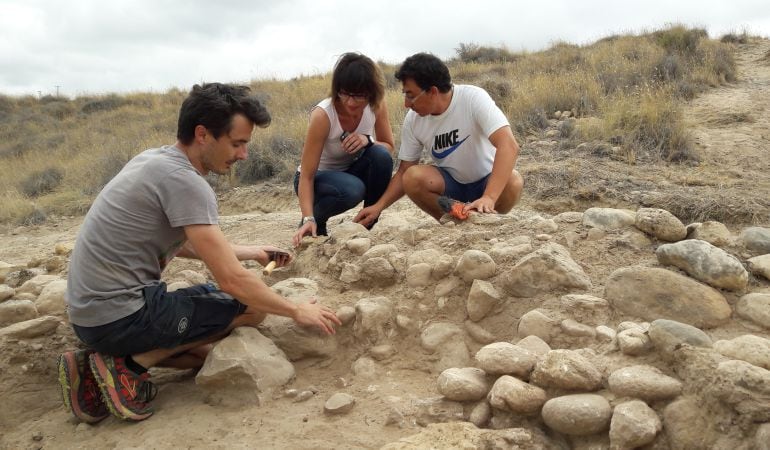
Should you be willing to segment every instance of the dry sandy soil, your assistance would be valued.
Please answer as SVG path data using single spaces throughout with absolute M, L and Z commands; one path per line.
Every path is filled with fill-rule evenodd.
M 403 410 L 419 400 L 438 396 L 433 361 L 420 349 L 417 333 L 396 335 L 389 341 L 399 352 L 380 364 L 377 378 L 357 377 L 351 365 L 368 351 L 370 344 L 353 340 L 349 329 L 339 332 L 346 345 L 332 359 L 296 361 L 297 378 L 287 388 L 305 389 L 312 387 L 318 394 L 299 404 L 277 393 L 260 406 L 230 407 L 209 404 L 191 372 L 154 371 L 154 379 L 159 388 L 153 417 L 141 423 L 126 423 L 111 417 L 96 426 L 78 424 L 60 402 L 54 359 L 58 354 L 77 345 L 77 340 L 64 323 L 55 334 L 25 343 L 11 343 L 3 346 L 0 369 L 0 448 L 377 448 L 421 430 L 408 414 L 402 426 L 386 423 L 394 407 Z M 770 41 L 762 40 L 738 47 L 739 82 L 705 92 L 685 108 L 702 158 L 699 166 L 656 165 L 638 166 L 598 160 L 583 162 L 621 170 L 625 179 L 649 181 L 657 193 L 685 193 L 718 196 L 725 192 L 761 206 L 770 196 L 770 156 L 767 152 L 770 135 L 770 59 Z M 519 235 L 535 236 L 540 231 L 520 225 L 528 217 L 586 208 L 591 202 L 578 203 L 566 193 L 564 198 L 555 198 L 544 213 L 537 199 L 525 198 L 506 226 L 494 227 L 466 224 L 454 227 L 439 226 L 404 199 L 385 212 L 382 223 L 372 233 L 372 244 L 393 243 L 406 254 L 433 247 L 456 258 L 468 249 L 487 250 L 495 239 L 501 242 Z M 441 303 L 433 294 L 434 285 L 423 289 L 408 288 L 403 281 L 384 287 L 348 286 L 321 270 L 324 264 L 314 265 L 309 254 L 299 254 L 294 266 L 278 270 L 264 280 L 269 284 L 292 277 L 307 277 L 319 282 L 321 302 L 337 308 L 367 297 L 385 295 L 423 324 L 440 319 L 462 324 L 465 314 L 463 303 L 470 286 L 462 286 Z M 234 190 L 221 197 L 223 231 L 235 242 L 268 243 L 288 247 L 298 216 L 295 198 L 287 186 L 264 185 Z M 576 223 L 552 232 L 552 240 L 563 244 L 567 231 L 580 236 L 569 251 L 595 284 L 589 294 L 602 297 L 604 281 L 615 268 L 638 264 L 655 265 L 654 242 L 642 249 L 621 245 L 612 233 L 598 240 L 586 239 L 587 229 Z M 46 225 L 8 230 L 0 234 L 0 261 L 23 264 L 50 259 L 57 243 L 73 243 L 81 218 L 64 218 Z M 500 341 L 516 341 L 517 318 L 535 307 L 547 307 L 559 296 L 555 294 L 525 299 L 509 299 L 500 313 L 479 323 Z M 323 413 L 323 404 L 334 392 L 348 392 L 356 398 L 355 408 L 347 415 L 329 416 Z M 767 333 L 735 320 L 724 326 L 707 331 L 714 340 L 752 333 L 770 339 Z M 416 229 L 428 230 L 427 237 L 416 244 L 407 244 L 395 226 L 406 223 Z M 165 274 L 170 281 L 179 270 L 191 269 L 206 273 L 201 263 L 176 259 Z M 608 202 L 616 206 L 635 208 L 644 204 L 644 192 Z M 749 291 L 770 291 L 769 282 L 751 278 Z M 770 227 L 770 218 L 764 209 L 753 218 L 758 226 Z M 532 160 L 525 145 L 520 162 L 523 172 Z M 747 224 L 723 220 L 735 235 Z M 615 316 L 609 326 L 634 318 Z M 736 294 L 724 293 L 731 305 L 738 299 Z M 555 211 L 558 203 L 572 208 Z M 471 354 L 482 345 L 471 344 Z M 349 213 L 338 220 L 351 220 Z M 498 274 L 507 269 L 499 265 Z

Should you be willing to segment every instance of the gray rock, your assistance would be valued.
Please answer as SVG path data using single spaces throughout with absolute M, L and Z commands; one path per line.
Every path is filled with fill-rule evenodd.
M 408 256 L 407 263 L 408 266 L 413 266 L 413 265 L 422 263 L 429 264 L 432 269 L 442 255 L 441 252 L 435 249 L 426 249 L 424 250 L 420 250 L 413 252 Z
M 290 318 L 273 315 L 268 315 L 258 328 L 260 332 L 269 338 L 293 361 L 308 357 L 330 357 L 337 352 L 338 345 L 336 335 L 326 335 L 314 327 L 302 327 Z M 290 298 L 290 300 L 296 303 L 300 302 Z
M 477 250 L 468 250 L 461 256 L 454 271 L 466 282 L 471 282 L 477 279 L 486 279 L 492 277 L 495 273 L 496 265 L 493 259 L 487 253 Z
M 515 378 L 507 375 L 503 375 L 497 379 L 489 393 L 488 398 L 489 402 L 492 407 L 522 415 L 536 415 L 541 409 L 546 400 L 546 392 L 542 389 Z
M 386 360 L 396 354 L 397 352 L 396 348 L 389 344 L 381 344 L 373 347 L 369 349 L 369 353 L 375 360 L 380 361 Z
M 38 312 L 33 302 L 28 300 L 10 300 L 0 303 L 0 327 L 3 327 L 17 323 L 27 321 L 38 317 Z
M 336 312 L 337 317 L 339 318 L 343 326 L 347 325 L 355 320 L 356 314 L 355 308 L 346 305 L 339 308 Z
M 341 266 L 342 267 L 340 273 L 339 280 L 345 283 L 354 283 L 360 281 L 362 276 L 361 273 L 361 268 L 356 264 L 345 262 L 343 262 Z
M 345 393 L 334 393 L 326 402 L 324 406 L 324 412 L 326 413 L 335 415 L 348 413 L 352 410 L 355 404 L 355 398 L 349 394 Z
M 537 336 L 533 335 L 529 335 L 519 340 L 516 345 L 525 349 L 536 355 L 538 357 L 542 357 L 552 350 L 551 349 L 547 342 Z
M 759 256 L 747 260 L 748 266 L 752 273 L 755 275 L 763 277 L 766 279 L 770 280 L 770 254 L 767 254 Z
M 443 322 L 435 322 L 426 327 L 421 334 L 421 344 L 422 348 L 431 353 L 436 352 L 441 345 L 451 340 L 461 339 L 464 334 L 463 330 L 453 323 Z
M 568 223 L 572 224 L 582 222 L 584 213 L 576 211 L 570 211 L 568 212 L 564 212 L 560 213 L 553 217 L 553 220 L 557 223 Z
M 659 319 L 652 322 L 648 333 L 653 344 L 658 351 L 665 355 L 670 355 L 682 344 L 688 344 L 696 347 L 711 348 L 712 344 L 711 338 L 701 330 L 693 326 L 678 322 L 664 319 Z
M 413 287 L 418 287 L 427 286 L 431 281 L 432 266 L 427 263 L 418 263 L 408 267 L 406 274 L 406 281 L 408 286 Z
M 516 260 L 520 257 L 533 251 L 533 247 L 530 243 L 526 243 L 515 245 L 510 245 L 510 243 L 505 242 L 501 242 L 496 244 L 489 250 L 489 254 L 496 263 L 500 264 Z
M 489 391 L 490 387 L 485 374 L 484 370 L 467 366 L 466 368 L 450 368 L 443 371 L 438 378 L 437 383 L 438 391 L 445 397 L 450 400 L 459 401 L 476 401 L 485 397 Z
M 588 325 L 582 324 L 574 320 L 570 319 L 566 319 L 560 322 L 560 327 L 563 333 L 566 335 L 574 337 L 589 337 L 593 338 L 596 334 L 594 327 Z
M 744 416 L 746 420 L 758 423 L 770 421 L 770 377 L 770 371 L 753 365 L 744 361 L 730 360 L 719 363 L 717 367 L 717 381 L 715 385 L 715 396 L 724 403 L 732 407 L 734 411 Z
M 536 336 L 548 343 L 556 334 L 558 325 L 556 321 L 541 312 L 537 310 L 533 310 L 524 314 L 520 319 L 517 331 L 518 336 Z
M 229 405 L 260 404 L 262 396 L 267 396 L 293 379 L 295 375 L 294 367 L 286 358 L 285 354 L 269 339 L 259 333 L 257 329 L 249 327 L 238 327 L 214 347 L 196 377 L 196 384 L 203 386 L 218 403 L 224 403 Z
M 460 284 L 459 278 L 452 276 L 443 279 L 437 283 L 434 289 L 434 294 L 437 298 L 441 297 L 450 296 L 456 289 Z
M 358 301 L 355 306 L 356 314 L 356 321 L 354 327 L 356 335 L 362 338 L 366 338 L 375 342 L 386 335 L 386 330 L 392 322 L 394 312 L 392 302 L 386 297 L 374 297 L 372 298 L 365 298 Z
M 598 228 L 607 231 L 622 228 L 635 224 L 635 214 L 626 210 L 607 208 L 589 208 L 583 213 L 582 224 L 589 227 Z
M 448 342 L 438 348 L 436 353 L 439 355 L 439 360 L 433 365 L 433 371 L 440 372 L 446 369 L 454 367 L 467 367 L 471 365 L 471 357 L 470 352 L 464 340 L 465 339 L 456 339 Z
M 440 256 L 438 260 L 433 267 L 432 275 L 434 279 L 442 279 L 451 273 L 456 265 L 453 258 L 449 255 L 444 254 Z
M 318 283 L 308 278 L 290 278 L 278 282 L 272 285 L 271 289 L 283 296 L 290 299 L 299 300 L 306 300 L 311 297 L 316 296 L 318 292 Z
M 707 416 L 708 412 L 704 410 L 698 400 L 691 398 L 683 398 L 673 402 L 666 406 L 663 412 L 663 422 L 664 428 L 672 449 L 704 449 L 710 447 L 706 434 L 702 431 L 710 427 L 711 421 Z
M 480 428 L 486 425 L 491 417 L 492 413 L 491 407 L 488 402 L 488 401 L 484 400 L 477 403 L 472 409 L 468 420 L 476 426 Z
M 479 325 L 466 319 L 464 323 L 465 330 L 472 339 L 477 342 L 485 345 L 494 342 L 495 340 L 494 336 L 488 331 Z
M 686 237 L 687 233 L 686 227 L 681 221 L 668 211 L 662 209 L 650 208 L 640 208 L 636 213 L 635 226 L 642 231 L 655 237 L 660 240 L 672 242 L 680 241 Z
M 732 240 L 730 232 L 724 224 L 714 221 L 709 221 L 698 224 L 693 224 L 688 227 L 688 232 L 687 239 L 696 239 L 705 241 L 717 247 L 723 247 L 730 244 Z
M 198 285 L 205 284 L 207 281 L 206 277 L 202 274 L 196 271 L 188 269 L 179 271 L 175 276 L 180 277 L 186 281 L 191 285 Z
M 543 292 L 558 291 L 568 289 L 587 289 L 591 287 L 591 281 L 580 266 L 572 260 L 567 249 L 558 244 L 549 243 L 534 252 L 523 257 L 513 268 L 503 275 L 504 286 L 508 292 L 517 297 L 531 297 Z
M 360 266 L 360 279 L 365 282 L 378 285 L 386 285 L 393 284 L 395 281 L 397 273 L 395 268 L 393 266 L 386 258 L 380 257 L 372 257 L 363 261 Z
M 17 293 L 30 293 L 36 296 L 38 296 L 46 285 L 53 281 L 62 279 L 58 276 L 54 275 L 38 275 L 24 282 L 21 286 L 16 289 Z
M 35 302 L 38 312 L 45 315 L 59 315 L 64 314 L 66 306 L 65 298 L 64 297 L 67 287 L 67 280 L 59 279 L 51 282 L 44 287 Z
M 647 331 L 637 328 L 630 328 L 617 333 L 617 340 L 618 346 L 622 353 L 631 356 L 640 356 L 649 353 L 654 347 Z
M 638 365 L 636 366 L 624 367 L 613 372 L 608 379 L 609 390 L 618 397 L 631 397 L 640 399 L 646 401 L 652 401 L 672 398 L 677 396 L 681 393 L 683 386 L 682 382 L 666 375 L 658 369 L 654 367 L 646 365 Z
M 754 227 L 750 227 L 743 230 L 740 236 L 740 238 L 746 248 L 750 251 L 756 254 L 766 254 L 770 253 L 770 228 Z
M 616 309 L 626 314 L 649 320 L 664 318 L 678 321 L 698 327 L 709 328 L 717 326 L 728 320 L 732 311 L 724 296 L 716 290 L 687 277 L 665 269 L 641 267 L 620 268 L 613 272 L 606 282 L 604 296 Z
M 736 315 L 742 318 L 750 321 L 767 329 L 770 329 L 770 294 L 758 293 L 752 293 L 741 297 L 735 307 Z
M 572 318 L 581 323 L 595 325 L 593 326 L 604 324 L 609 321 L 610 309 L 609 303 L 604 299 L 590 295 L 576 294 L 568 294 L 560 297 L 560 302 L 564 311 L 568 311 Z
M 180 281 L 172 282 L 167 285 L 167 292 L 173 292 L 178 290 L 188 288 L 193 285 L 186 280 L 184 281 Z
M 770 423 L 766 423 L 758 426 L 754 439 L 755 443 L 755 450 L 770 450 Z
M 361 256 L 367 252 L 371 247 L 371 240 L 366 237 L 357 238 L 351 239 L 345 242 L 345 247 L 350 250 L 353 254 Z
M 714 349 L 719 353 L 731 359 L 736 359 L 748 362 L 759 367 L 770 370 L 770 340 L 753 335 L 744 335 L 728 340 L 721 340 L 714 343 Z
M 0 328 L 0 337 L 7 337 L 21 339 L 29 339 L 49 334 L 56 330 L 60 322 L 58 318 L 53 316 L 44 316 L 33 319 L 16 323 L 6 327 Z
M 364 226 L 358 223 L 350 221 L 345 221 L 335 226 L 331 230 L 331 237 L 335 239 L 336 241 L 341 243 L 357 237 L 368 237 L 369 231 Z
M 638 400 L 632 400 L 615 406 L 612 416 L 609 435 L 612 448 L 625 449 L 637 448 L 649 444 L 654 441 L 657 435 L 662 429 L 662 423 L 655 411 L 642 401 Z
M 506 342 L 496 342 L 483 347 L 476 353 L 475 358 L 477 362 L 477 366 L 489 374 L 494 375 L 512 375 L 518 378 L 527 379 L 537 360 L 537 356 L 526 349 Z
M 4 284 L 0 284 L 0 302 L 2 302 L 8 299 L 13 297 L 15 294 L 15 289 L 9 286 Z
M 612 409 L 609 403 L 604 397 L 594 394 L 574 394 L 553 398 L 547 401 L 542 408 L 542 416 L 544 421 L 549 428 L 561 433 L 574 436 L 584 436 L 602 432 L 608 428 L 612 413 Z
M 596 335 L 599 340 L 607 342 L 612 342 L 617 340 L 617 333 L 612 328 L 602 325 L 596 327 Z
M 540 361 L 536 364 L 529 380 L 534 384 L 541 387 L 573 390 L 594 391 L 601 388 L 602 374 L 589 360 L 576 351 L 560 349 L 562 350 L 552 350 Z
M 483 280 L 474 280 L 470 290 L 466 304 L 466 307 L 470 320 L 476 322 L 483 318 L 499 303 L 501 296 L 491 283 Z
M 374 379 L 378 377 L 381 373 L 380 366 L 371 358 L 366 356 L 362 356 L 357 359 L 352 365 L 352 369 L 356 377 L 367 379 Z
M 414 402 L 415 411 L 414 415 L 415 421 L 419 426 L 426 426 L 432 423 L 464 420 L 463 407 L 461 403 L 447 400 L 442 396 L 419 399 Z
M 683 270 L 691 276 L 714 287 L 732 290 L 744 290 L 748 282 L 748 273 L 739 260 L 717 247 L 705 241 L 699 240 L 686 240 L 677 243 L 662 245 L 656 250 L 657 259 L 662 264 L 675 266 Z

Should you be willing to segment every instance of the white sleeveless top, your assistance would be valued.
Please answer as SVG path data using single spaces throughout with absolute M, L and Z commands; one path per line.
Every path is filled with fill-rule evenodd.
M 352 163 L 356 160 L 356 155 L 349 154 L 342 149 L 340 138 L 343 132 L 342 128 L 331 98 L 327 98 L 318 103 L 313 109 L 320 108 L 327 114 L 330 122 L 330 129 L 322 150 L 318 170 L 327 170 L 342 171 L 347 170 Z M 370 105 L 367 105 L 358 126 L 353 132 L 357 134 L 374 135 L 375 114 Z

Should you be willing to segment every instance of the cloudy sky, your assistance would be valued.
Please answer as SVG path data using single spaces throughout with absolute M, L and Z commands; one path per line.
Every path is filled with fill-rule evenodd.
M 459 43 L 505 46 L 514 51 L 542 49 L 559 40 L 582 45 L 611 34 L 637 33 L 675 23 L 706 28 L 713 37 L 744 30 L 770 38 L 770 0 L 655 0 L 639 1 L 599 0 L 556 0 L 523 2 L 512 0 L 379 0 L 268 0 L 0 0 L 0 93 L 14 95 L 60 94 L 70 96 L 111 92 L 163 91 L 175 86 L 185 90 L 193 84 L 204 81 L 244 82 L 256 78 L 282 78 L 330 71 L 338 55 L 346 51 L 360 51 L 377 60 L 395 63 L 418 51 L 428 51 L 444 58 L 453 56 Z

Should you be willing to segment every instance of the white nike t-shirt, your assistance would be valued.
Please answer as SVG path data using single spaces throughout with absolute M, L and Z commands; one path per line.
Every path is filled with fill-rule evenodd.
M 509 126 L 508 120 L 486 91 L 479 87 L 468 85 L 455 85 L 450 105 L 446 111 L 439 115 L 418 116 L 412 109 L 407 113 L 402 128 L 401 144 L 398 157 L 405 161 L 418 161 L 424 149 L 428 151 L 436 165 L 445 169 L 457 181 L 464 184 L 475 182 L 491 173 L 496 149 L 489 140 L 489 136 L 502 127 Z

